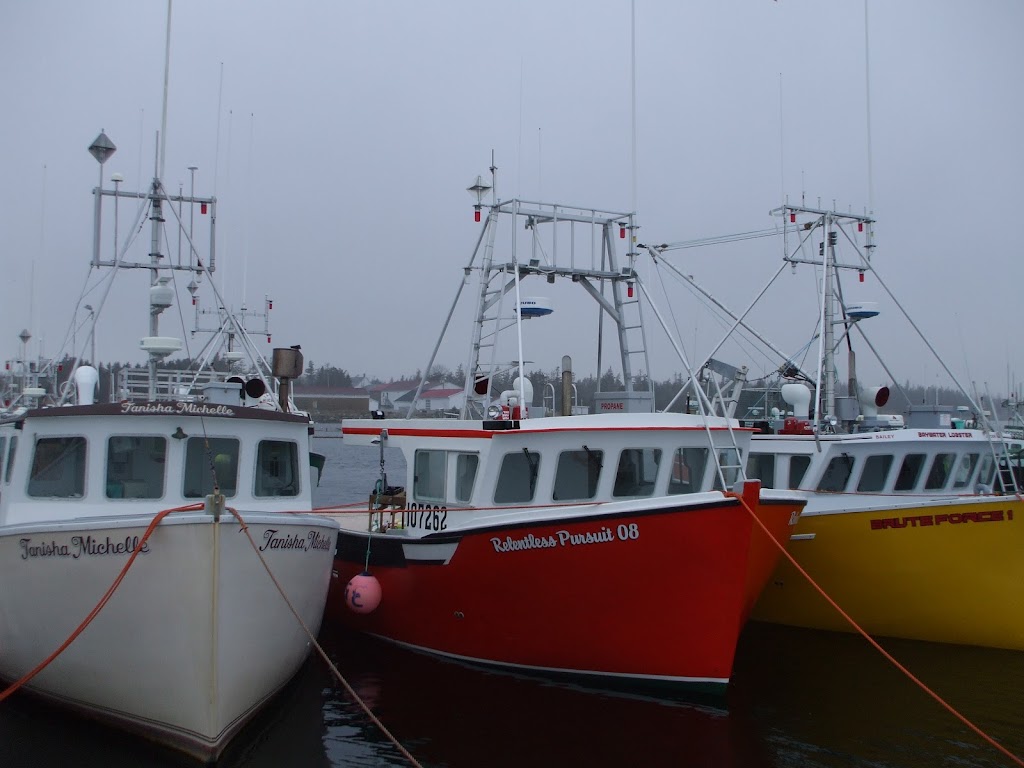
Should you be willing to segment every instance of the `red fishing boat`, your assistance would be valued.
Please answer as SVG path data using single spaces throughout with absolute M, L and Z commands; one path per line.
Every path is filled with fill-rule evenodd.
M 549 674 L 666 683 L 720 691 L 729 681 L 737 638 L 799 516 L 804 501 L 797 492 L 766 490 L 744 479 L 742 464 L 752 434 L 730 419 L 697 414 L 654 413 L 653 393 L 638 387 L 630 365 L 647 351 L 628 335 L 630 313 L 640 312 L 632 252 L 621 265 L 614 236 L 634 229 L 633 215 L 515 201 L 492 202 L 476 252 L 464 271 L 480 273 L 479 303 L 460 418 L 367 418 L 343 422 L 345 444 L 376 446 L 380 451 L 381 475 L 367 477 L 370 513 L 337 513 L 342 522 L 326 618 L 412 648 L 466 661 Z M 521 354 L 507 369 L 486 361 L 481 348 L 496 347 L 499 330 L 522 327 L 527 312 L 502 311 L 502 297 L 515 291 L 513 307 L 521 307 L 520 280 L 543 276 L 549 285 L 561 276 L 583 286 L 619 324 L 624 390 L 597 393 L 594 414 L 572 403 L 571 359 L 562 358 L 563 396 L 556 416 L 554 391 L 537 405 Z M 596 228 L 591 243 L 601 242 L 601 262 L 588 268 L 565 247 L 560 253 L 564 263 L 517 259 L 513 237 L 510 264 L 497 263 L 495 231 L 503 214 L 538 230 L 542 225 Z M 402 485 L 388 485 L 384 447 L 400 447 L 407 462 Z M 491 392 L 504 371 L 519 372 L 507 390 Z M 473 185 L 481 207 L 484 184 Z M 549 311 L 531 323 L 548 323 Z

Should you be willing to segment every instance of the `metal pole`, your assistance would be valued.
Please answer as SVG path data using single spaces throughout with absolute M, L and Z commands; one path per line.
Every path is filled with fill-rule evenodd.
M 112 178 L 115 186 L 115 199 L 114 203 L 115 207 L 114 214 L 114 263 L 116 264 L 118 260 L 118 249 L 117 245 L 118 231 L 118 200 L 119 186 L 122 179 L 119 174 L 115 174 Z
M 89 312 L 90 324 L 89 339 L 90 337 L 90 356 L 89 361 L 92 366 L 97 366 L 95 351 L 95 313 L 94 308 L 90 305 L 85 305 L 84 308 Z
M 190 248 L 189 261 L 190 268 L 193 263 L 193 258 L 195 247 L 193 237 L 194 211 L 194 183 L 195 173 L 198 167 L 193 165 L 188 167 L 191 174 L 190 207 L 190 216 L 189 239 Z

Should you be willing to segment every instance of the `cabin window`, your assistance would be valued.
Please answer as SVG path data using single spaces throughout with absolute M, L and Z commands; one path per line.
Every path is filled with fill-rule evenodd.
M 951 474 L 955 460 L 955 454 L 951 453 L 939 453 L 934 458 L 925 483 L 925 490 L 938 490 L 944 488 Z
M 494 497 L 495 504 L 503 504 L 529 502 L 534 498 L 539 467 L 540 457 L 538 453 L 523 450 L 506 454 L 503 458 L 498 477 Z
M 718 458 L 719 467 L 721 468 L 721 477 L 716 470 L 715 477 L 713 486 L 714 490 L 723 490 L 722 481 L 724 477 L 725 487 L 731 489 L 740 478 L 741 458 L 736 449 L 732 448 L 728 448 L 719 451 Z
M 962 456 L 959 461 L 953 486 L 954 489 L 960 489 L 968 486 L 978 463 L 979 454 L 973 453 Z
M 661 449 L 641 448 L 625 449 L 620 455 L 612 496 L 617 497 L 624 497 L 651 496 L 654 490 L 661 454 Z
M 5 483 L 9 484 L 12 476 L 12 469 L 14 462 L 18 438 L 15 434 L 10 439 L 10 443 L 9 450 L 7 454 L 7 458 L 5 472 Z
M 159 436 L 113 436 L 108 439 L 106 463 L 106 497 L 113 499 L 149 499 L 160 498 L 164 495 L 166 448 L 166 438 Z
M 753 453 L 748 456 L 747 469 L 747 477 L 750 479 L 755 479 L 760 481 L 763 488 L 774 488 L 775 464 L 775 455 L 770 453 L 762 454 L 757 454 Z
M 994 484 L 995 462 L 991 454 L 985 454 L 981 460 L 981 466 L 978 475 L 978 484 L 990 487 Z M 13 452 L 14 448 L 14 437 L 12 441 L 11 451 Z
M 708 459 L 708 448 L 685 447 L 676 449 L 673 454 L 672 467 L 668 487 L 668 493 L 672 495 L 677 494 L 695 493 L 703 490 L 703 480 Z
M 287 441 L 262 440 L 258 447 L 254 495 L 258 497 L 298 496 L 300 488 L 300 478 L 297 443 Z
M 858 492 L 877 492 L 882 490 L 885 486 L 893 461 L 893 455 L 871 455 L 866 458 L 863 470 L 857 488 Z
M 841 492 L 845 490 L 850 478 L 855 462 L 853 458 L 846 453 L 832 458 L 823 473 L 817 487 L 817 491 L 828 492 Z
M 925 458 L 925 454 L 908 454 L 903 460 L 894 486 L 894 490 L 899 491 L 910 491 L 914 489 L 916 485 L 924 464 Z
M 0 437 L 0 468 L 6 466 L 4 462 L 7 439 L 6 437 Z
M 810 457 L 802 455 L 795 455 L 790 457 L 789 468 L 789 477 L 788 488 L 793 489 L 799 488 L 810 466 Z
M 603 461 L 603 450 L 590 450 L 585 446 L 579 450 L 564 451 L 559 454 L 552 497 L 556 501 L 593 499 L 596 495 L 598 482 Z
M 413 498 L 419 501 L 443 502 L 445 498 L 445 486 L 446 452 L 438 450 L 416 450 L 414 460 Z
M 85 437 L 56 437 L 54 438 L 40 438 L 36 441 L 28 487 L 28 495 L 36 497 L 78 498 L 84 496 L 85 490 L 86 442 Z
M 467 502 L 471 499 L 479 464 L 479 456 L 475 454 L 457 454 L 456 463 L 455 500 L 461 502 Z
M 187 441 L 184 480 L 184 497 L 189 498 L 201 498 L 212 493 L 215 481 L 224 497 L 232 497 L 237 493 L 239 446 L 239 441 L 234 438 L 212 438 L 192 437 Z

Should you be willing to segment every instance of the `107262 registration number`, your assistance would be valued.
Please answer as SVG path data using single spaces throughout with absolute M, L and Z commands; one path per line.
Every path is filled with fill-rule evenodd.
M 408 528 L 419 528 L 430 531 L 446 531 L 448 511 L 446 507 L 437 506 L 410 504 L 405 513 L 405 523 Z

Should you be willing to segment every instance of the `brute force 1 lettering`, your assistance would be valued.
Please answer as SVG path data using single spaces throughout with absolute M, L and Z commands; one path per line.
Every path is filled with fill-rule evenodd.
M 981 523 L 990 522 L 1008 522 L 1013 520 L 1013 510 L 995 510 L 989 511 L 926 515 L 874 519 L 870 521 L 871 530 L 896 529 L 935 526 L 946 524 Z

